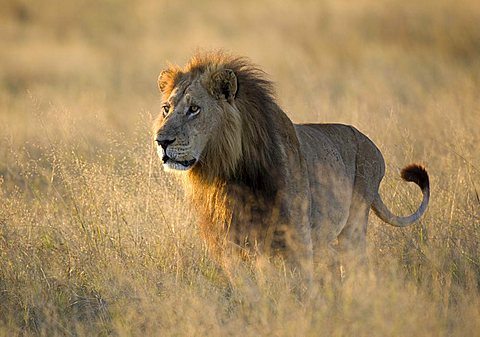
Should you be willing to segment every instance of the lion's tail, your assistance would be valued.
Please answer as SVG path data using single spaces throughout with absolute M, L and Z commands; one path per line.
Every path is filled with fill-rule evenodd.
M 406 181 L 416 183 L 421 188 L 423 195 L 423 200 L 416 212 L 408 216 L 397 216 L 391 213 L 391 212 L 383 202 L 379 193 L 372 204 L 372 208 L 376 215 L 384 221 L 394 226 L 403 227 L 411 224 L 419 219 L 423 215 L 427 208 L 429 201 L 430 194 L 429 177 L 424 167 L 414 164 L 412 164 L 402 169 L 401 174 L 402 178 Z

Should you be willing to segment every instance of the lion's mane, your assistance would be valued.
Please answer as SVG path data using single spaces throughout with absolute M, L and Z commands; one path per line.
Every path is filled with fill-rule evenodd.
M 281 188 L 284 163 L 285 159 L 280 145 L 284 142 L 284 136 L 280 133 L 292 132 L 291 141 L 296 141 L 292 124 L 280 109 L 275 100 L 273 86 L 264 72 L 253 65 L 246 58 L 229 56 L 223 52 L 196 54 L 184 68 L 170 67 L 162 85 L 167 96 L 180 82 L 202 77 L 207 79 L 215 72 L 222 69 L 232 69 L 236 76 L 238 89 L 235 98 L 235 109 L 225 103 L 222 113 L 223 126 L 220 133 L 207 146 L 202 162 L 187 174 L 187 184 L 197 209 L 203 213 L 203 219 L 200 223 L 203 235 L 216 247 L 231 224 L 234 210 L 249 202 L 248 198 L 254 198 L 262 204 L 254 210 L 260 218 L 264 209 L 271 208 L 276 192 Z M 243 193 L 247 189 L 256 195 L 247 196 Z M 225 224 L 223 228 L 214 227 L 219 223 Z M 210 90 L 208 81 L 204 86 Z M 245 228 L 246 232 L 252 230 Z

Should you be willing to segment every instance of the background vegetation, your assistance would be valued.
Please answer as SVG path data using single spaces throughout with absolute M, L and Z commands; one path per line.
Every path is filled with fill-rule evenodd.
M 0 0 L 0 249 L 0 336 L 78 336 L 231 335 L 254 336 L 474 336 L 480 333 L 480 75 L 480 2 L 473 0 L 398 0 L 246 1 L 238 2 L 200 1 L 108 0 L 56 1 Z M 328 281 L 328 274 L 318 276 L 325 280 L 311 303 L 301 303 L 289 290 L 289 280 L 279 269 L 239 272 L 236 287 L 229 286 L 221 270 L 211 260 L 197 234 L 194 217 L 173 177 L 164 174 L 151 148 L 150 124 L 160 107 L 155 78 L 168 61 L 182 64 L 197 49 L 221 48 L 249 57 L 264 69 L 277 84 L 278 101 L 295 122 L 339 122 L 357 125 L 381 148 L 387 162 L 387 175 L 382 184 L 384 199 L 395 212 L 405 214 L 415 209 L 420 201 L 419 189 L 399 180 L 399 169 L 412 161 L 425 164 L 431 176 L 432 196 L 428 212 L 419 223 L 406 229 L 394 229 L 372 216 L 369 229 L 369 270 L 350 273 L 342 286 Z

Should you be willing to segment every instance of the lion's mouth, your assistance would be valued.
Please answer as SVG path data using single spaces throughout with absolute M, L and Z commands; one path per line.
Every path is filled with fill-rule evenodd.
M 193 166 L 195 164 L 196 160 L 194 159 L 190 160 L 184 161 L 178 161 L 172 160 L 172 161 L 181 165 L 187 168 Z
M 173 169 L 182 170 L 186 170 L 190 168 L 195 164 L 197 160 L 195 159 L 180 161 L 175 160 L 165 154 L 162 158 L 163 164 L 168 167 Z

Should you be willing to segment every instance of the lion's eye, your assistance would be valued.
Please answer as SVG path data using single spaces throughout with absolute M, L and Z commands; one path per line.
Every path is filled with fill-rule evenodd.
M 187 113 L 188 116 L 190 116 L 198 114 L 200 110 L 200 107 L 196 105 L 191 105 L 188 110 Z
M 169 105 L 163 105 L 162 108 L 162 112 L 164 117 L 169 113 L 170 107 Z

